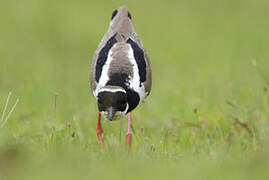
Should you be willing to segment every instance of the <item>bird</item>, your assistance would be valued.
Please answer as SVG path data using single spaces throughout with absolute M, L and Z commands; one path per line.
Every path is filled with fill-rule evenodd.
M 92 93 L 97 100 L 98 114 L 98 119 L 96 127 L 96 132 L 98 140 L 102 148 L 104 148 L 104 142 L 102 136 L 103 131 L 101 124 L 101 117 L 104 116 L 106 120 L 113 121 L 119 119 L 128 114 L 128 125 L 125 140 L 125 144 L 126 148 L 130 148 L 132 144 L 131 113 L 151 92 L 152 80 L 152 74 L 149 57 L 143 44 L 136 32 L 132 23 L 132 17 L 126 5 L 124 5 L 113 11 L 108 30 L 100 42 L 93 55 L 90 73 L 90 86 Z

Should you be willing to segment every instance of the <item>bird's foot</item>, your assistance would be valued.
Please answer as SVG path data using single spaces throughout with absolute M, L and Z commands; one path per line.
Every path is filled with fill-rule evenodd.
M 102 129 L 96 129 L 98 139 L 102 149 L 104 149 L 104 142 L 102 136 Z
M 125 144 L 125 146 L 127 150 L 130 150 L 131 149 L 132 141 L 132 133 L 127 133 L 126 136 L 125 141 L 126 139 Z
M 102 149 L 104 149 L 104 142 L 102 136 L 103 131 L 101 125 L 100 120 L 101 122 L 101 113 L 99 113 L 97 126 L 96 127 L 96 131 L 98 139 L 100 143 Z

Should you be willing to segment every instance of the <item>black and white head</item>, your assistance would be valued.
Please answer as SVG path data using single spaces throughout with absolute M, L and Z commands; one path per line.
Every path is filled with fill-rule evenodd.
M 126 92 L 123 88 L 119 87 L 111 87 L 107 86 L 109 87 L 104 87 L 99 90 L 98 92 L 97 101 L 99 112 L 100 112 L 110 121 L 118 119 L 125 115 L 126 115 L 129 106 L 127 100 L 127 96 Z

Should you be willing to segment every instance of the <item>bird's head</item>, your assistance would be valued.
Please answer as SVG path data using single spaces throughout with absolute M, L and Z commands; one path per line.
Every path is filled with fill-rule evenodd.
M 126 114 L 129 106 L 127 102 L 127 96 L 126 92 L 123 88 L 119 87 L 103 87 L 105 88 L 101 88 L 98 92 L 97 100 L 98 106 L 99 111 L 110 121 L 115 120 L 120 118 Z

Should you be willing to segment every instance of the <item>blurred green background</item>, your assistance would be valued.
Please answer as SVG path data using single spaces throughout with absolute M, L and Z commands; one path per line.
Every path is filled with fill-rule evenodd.
M 179 1 L 171 0 L 132 1 L 128 0 L 79 0 L 75 1 L 67 0 L 10 0 L 1 2 L 0 9 L 0 109 L 2 114 L 10 90 L 9 110 L 18 98 L 19 102 L 8 120 L 0 129 L 0 177 L 19 179 L 63 178 L 68 179 L 86 178 L 114 179 L 167 179 L 187 178 L 204 179 L 268 179 L 268 150 L 267 145 L 269 126 L 268 120 L 269 110 L 269 87 L 269 0 L 183 0 Z M 103 123 L 106 146 L 104 151 L 100 151 L 95 132 L 95 126 L 97 119 L 96 103 L 89 89 L 89 72 L 92 56 L 99 42 L 107 30 L 113 10 L 124 4 L 127 5 L 133 17 L 133 23 L 150 56 L 153 74 L 153 86 L 150 97 L 133 112 L 135 135 L 132 152 L 128 154 L 124 149 L 124 138 L 126 130 L 126 118 L 121 121 Z

